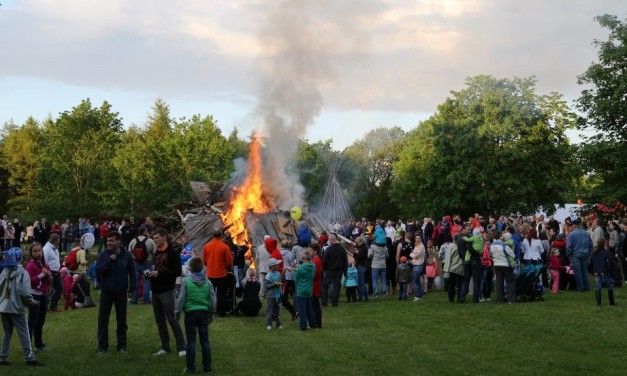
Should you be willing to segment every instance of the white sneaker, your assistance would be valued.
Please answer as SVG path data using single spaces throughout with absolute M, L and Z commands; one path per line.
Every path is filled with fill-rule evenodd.
M 160 349 L 160 350 L 152 355 L 157 356 L 168 354 L 168 352 L 163 349 Z
M 271 330 L 272 328 L 272 326 L 267 326 L 266 328 L 267 330 Z
M 184 350 L 180 351 L 179 350 L 178 355 L 181 357 L 185 357 L 186 355 L 186 351 Z
M 285 329 L 281 326 L 278 326 L 277 329 L 281 330 Z
M 421 300 L 422 299 L 418 297 L 414 297 L 414 300 L 412 301 L 416 302 Z
M 482 298 L 478 301 L 480 302 L 482 303 L 487 301 L 485 300 L 487 299 Z

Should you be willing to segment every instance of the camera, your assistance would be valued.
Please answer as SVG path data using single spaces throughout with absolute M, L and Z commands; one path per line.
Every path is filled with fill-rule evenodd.
M 150 275 L 151 271 L 150 269 L 145 269 L 142 274 L 143 274 L 144 278 L 148 279 Z

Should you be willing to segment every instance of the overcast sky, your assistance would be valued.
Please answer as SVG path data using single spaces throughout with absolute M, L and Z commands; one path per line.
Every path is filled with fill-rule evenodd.
M 304 53 L 286 62 L 289 80 L 301 81 L 287 65 L 303 63 L 308 68 L 305 84 L 322 99 L 302 134 L 311 141 L 333 137 L 335 149 L 342 149 L 372 129 L 397 125 L 408 131 L 434 112 L 452 90 L 462 90 L 465 78 L 483 73 L 503 78 L 537 76 L 537 93 L 558 92 L 573 100 L 581 91 L 575 80 L 596 58 L 597 51 L 592 44 L 593 38 L 605 39 L 608 33 L 593 20 L 595 15 L 614 14 L 624 21 L 627 15 L 626 0 L 438 0 L 296 1 L 246 0 L 217 1 L 197 0 L 176 1 L 154 0 L 0 0 L 0 122 L 23 123 L 30 114 L 40 121 L 49 114 L 54 117 L 80 103 L 81 99 L 90 98 L 95 106 L 107 99 L 127 124 L 143 124 L 154 100 L 161 96 L 170 106 L 173 116 L 213 115 L 226 135 L 236 126 L 242 135 L 247 135 L 262 122 L 256 115 L 270 71 L 275 76 L 283 68 L 271 59 L 294 49 L 293 40 L 298 40 L 296 51 Z M 304 45 L 312 48 L 302 52 Z

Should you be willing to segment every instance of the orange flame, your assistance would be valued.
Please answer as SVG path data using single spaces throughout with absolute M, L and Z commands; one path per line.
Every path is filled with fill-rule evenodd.
M 234 242 L 239 245 L 250 244 L 249 236 L 245 224 L 245 213 L 250 210 L 255 213 L 265 213 L 271 210 L 272 206 L 264 192 L 262 184 L 261 171 L 262 166 L 261 153 L 261 145 L 258 136 L 254 136 L 250 148 L 248 163 L 248 175 L 242 185 L 232 190 L 230 196 L 230 201 L 228 210 L 221 215 L 223 221 Z

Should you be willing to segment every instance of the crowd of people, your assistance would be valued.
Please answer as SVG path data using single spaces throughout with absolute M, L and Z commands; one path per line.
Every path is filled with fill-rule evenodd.
M 426 217 L 423 221 L 358 221 L 335 225 L 316 240 L 302 221 L 294 244 L 267 236 L 262 244 L 251 248 L 235 245 L 228 234 L 216 231 L 201 249 L 194 249 L 185 235 L 175 242 L 163 228 L 158 228 L 148 219 L 140 225 L 135 220 L 90 225 L 89 219 L 80 219 L 77 233 L 68 219 L 65 229 L 45 231 L 33 231 L 33 235 L 14 236 L 3 254 L 0 278 L 0 309 L 4 331 L 0 360 L 0 365 L 8 365 L 9 345 L 14 328 L 20 340 L 28 365 L 40 365 L 33 350 L 46 351 L 44 328 L 47 313 L 61 312 L 59 303 L 63 297 L 64 310 L 93 306 L 87 275 L 100 291 L 98 309 L 98 355 L 109 352 L 109 320 L 114 307 L 116 312 L 116 351 L 127 353 L 127 304 L 151 304 L 160 341 L 157 357 L 174 351 L 186 360 L 184 372 L 194 373 L 196 336 L 200 338 L 203 371 L 210 372 L 212 368 L 208 331 L 214 313 L 222 318 L 230 314 L 257 316 L 265 303 L 266 330 L 284 329 L 283 311 L 288 312 L 302 331 L 323 329 L 323 307 L 339 305 L 343 286 L 348 303 L 369 301 L 393 295 L 401 302 L 410 299 L 418 303 L 435 289 L 444 289 L 450 302 L 464 303 L 471 293 L 473 303 L 490 301 L 493 289 L 498 303 L 517 303 L 517 285 L 520 276 L 532 270 L 533 284 L 556 293 L 568 289 L 584 292 L 590 290 L 588 273 L 594 274 L 597 305 L 601 303 L 601 289 L 606 286 L 610 304 L 615 304 L 613 287 L 622 283 L 620 265 L 627 276 L 627 259 L 624 251 L 626 223 L 610 222 L 605 230 L 599 218 L 568 218 L 561 224 L 553 218 L 509 216 L 485 219 L 477 214 L 464 222 L 459 216 L 445 216 L 438 223 Z M 81 249 L 75 267 L 70 270 L 60 255 L 68 252 L 81 236 L 81 232 L 97 234 L 97 258 L 89 268 L 86 255 L 88 250 Z M 22 249 L 15 246 L 16 238 L 25 241 L 29 256 L 26 267 L 22 267 Z M 45 230 L 47 222 L 43 219 L 35 224 Z M 185 334 L 179 322 L 184 312 Z M 170 340 L 170 331 L 174 337 L 174 345 Z

